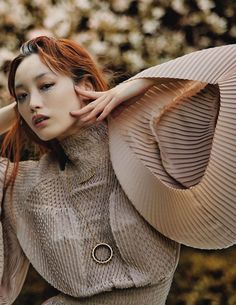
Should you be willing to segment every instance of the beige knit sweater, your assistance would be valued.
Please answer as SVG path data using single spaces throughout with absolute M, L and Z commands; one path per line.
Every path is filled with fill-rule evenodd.
M 13 205 L 10 204 L 9 194 L 6 195 L 3 206 L 2 217 L 4 249 L 4 256 L 1 260 L 1 270 L 3 267 L 3 279 L 0 292 L 0 304 L 11 304 L 19 293 L 22 285 L 30 262 L 43 278 L 60 291 L 74 297 L 82 297 L 89 296 L 116 288 L 140 287 L 152 284 L 156 284 L 162 280 L 172 278 L 178 260 L 179 250 L 179 245 L 175 242 L 168 239 L 152 228 L 136 211 L 121 188 L 112 168 L 109 156 L 107 126 L 102 123 L 87 129 L 80 134 L 66 139 L 61 144 L 70 160 L 64 171 L 60 171 L 58 163 L 49 155 L 44 156 L 39 162 L 21 162 L 20 168 L 14 188 Z M 100 264 L 94 261 L 91 254 L 94 246 L 99 242 L 107 243 L 112 247 L 114 255 L 108 264 Z M 96 255 L 102 260 L 107 259 L 107 249 L 101 247 Z M 4 173 L 4 161 L 1 165 L 1 181 Z

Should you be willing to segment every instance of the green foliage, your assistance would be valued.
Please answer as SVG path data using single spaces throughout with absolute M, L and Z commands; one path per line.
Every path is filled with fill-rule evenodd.
M 202 251 L 189 248 L 183 247 L 179 265 L 177 270 L 168 300 L 167 305 L 236 305 L 236 296 L 235 292 L 236 286 L 236 268 L 235 261 L 236 249 L 233 247 L 225 250 L 211 251 Z

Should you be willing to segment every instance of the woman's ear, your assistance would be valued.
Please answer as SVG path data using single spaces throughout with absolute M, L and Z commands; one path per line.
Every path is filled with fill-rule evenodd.
M 76 86 L 77 86 L 84 90 L 89 91 L 94 91 L 94 88 L 91 82 L 88 77 L 86 77 L 84 78 L 77 83 Z
M 76 84 L 76 87 L 78 87 L 83 90 L 90 91 L 95 91 L 93 86 L 91 82 L 88 77 L 85 77 Z M 80 96 L 76 90 L 75 90 L 77 95 L 78 95 L 80 99 L 81 107 L 83 107 L 87 105 L 91 100 L 91 99 L 81 95 Z

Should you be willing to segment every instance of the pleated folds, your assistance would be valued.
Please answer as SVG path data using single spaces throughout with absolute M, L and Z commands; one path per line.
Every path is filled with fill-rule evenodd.
M 124 110 L 117 118 L 109 118 L 110 148 L 111 158 L 115 172 L 125 192 L 140 214 L 154 227 L 160 232 L 171 239 L 189 246 L 207 249 L 225 248 L 235 243 L 236 239 L 236 108 L 236 44 L 195 52 L 155 67 L 150 68 L 140 73 L 127 81 L 137 78 L 148 77 L 156 78 L 156 84 L 138 101 Z

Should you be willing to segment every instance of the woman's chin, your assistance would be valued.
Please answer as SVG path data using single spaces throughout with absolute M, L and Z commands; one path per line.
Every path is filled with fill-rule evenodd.
M 51 133 L 50 130 L 41 130 L 41 132 L 38 132 L 36 133 L 39 138 L 43 141 L 48 141 L 56 139 L 59 140 L 63 140 L 68 137 L 72 135 L 76 134 L 82 129 L 74 126 L 69 126 L 69 128 L 62 128 L 58 130 L 51 130 Z
M 47 142 L 45 141 L 55 140 L 53 139 L 58 138 L 54 135 L 47 135 L 37 134 L 38 138 L 41 140 Z

